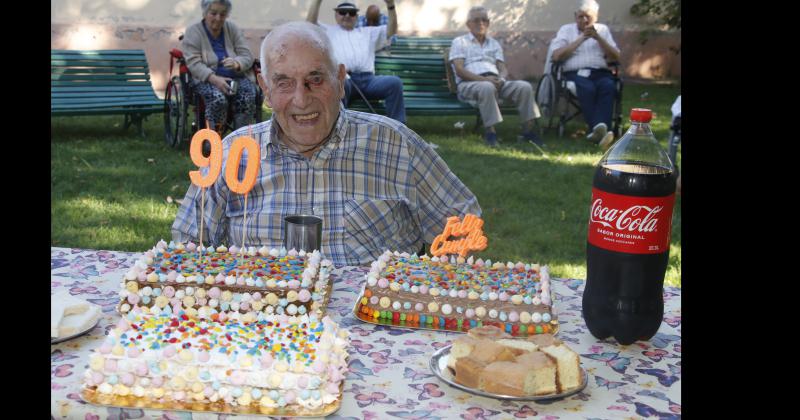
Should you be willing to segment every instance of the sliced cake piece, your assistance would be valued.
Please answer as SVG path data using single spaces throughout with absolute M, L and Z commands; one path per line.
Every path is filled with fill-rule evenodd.
M 92 303 L 88 310 L 82 313 L 68 315 L 64 317 L 60 323 L 58 337 L 65 337 L 77 334 L 90 328 L 96 324 L 101 314 L 100 306 L 93 304 Z
M 455 380 L 456 382 L 465 386 L 477 389 L 479 387 L 481 374 L 486 366 L 486 363 L 480 361 L 474 358 L 468 356 L 459 358 L 455 364 L 454 371 L 455 369 Z
M 527 341 L 533 342 L 535 344 L 540 348 L 549 346 L 562 344 L 562 341 L 554 337 L 553 335 L 548 333 L 539 334 L 528 337 Z
M 498 361 L 513 361 L 516 356 L 511 348 L 502 345 L 490 340 L 480 340 L 480 344 L 473 348 L 469 356 L 481 362 L 486 364 Z
M 559 384 L 560 392 L 565 392 L 578 387 L 581 385 L 582 377 L 580 370 L 580 360 L 578 354 L 562 343 L 541 348 L 541 351 L 555 359 L 557 366 L 557 375 Z
M 56 338 L 60 336 L 59 327 L 62 321 L 65 316 L 84 313 L 89 309 L 90 303 L 84 300 L 71 295 L 68 291 L 63 290 L 51 295 L 51 338 Z
M 517 357 L 516 363 L 522 366 L 521 371 L 527 372 L 533 375 L 526 377 L 525 388 L 526 395 L 540 395 L 553 394 L 558 392 L 557 382 L 557 366 L 555 362 L 543 352 L 537 351 L 526 353 Z
M 455 363 L 459 358 L 468 356 L 475 346 L 482 341 L 467 335 L 464 335 L 453 341 L 448 360 L 447 366 L 455 370 Z
M 533 352 L 537 350 L 538 346 L 532 342 L 523 340 L 515 339 L 501 339 L 496 341 L 499 344 L 504 346 L 508 348 L 517 356 L 524 354 L 524 353 Z

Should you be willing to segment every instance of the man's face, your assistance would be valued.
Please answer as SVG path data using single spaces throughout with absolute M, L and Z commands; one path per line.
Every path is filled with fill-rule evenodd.
M 343 95 L 345 72 L 344 66 L 340 64 L 336 77 L 332 80 L 325 55 L 309 41 L 301 39 L 283 38 L 279 43 L 268 55 L 268 80 L 266 84 L 259 80 L 266 94 L 266 102 L 273 110 L 277 121 L 284 133 L 296 143 L 303 145 L 313 145 L 322 141 L 330 132 L 336 121 L 339 111 L 339 103 Z
M 586 28 L 593 25 L 597 19 L 597 13 L 588 11 L 583 10 L 575 12 L 575 17 L 578 28 L 581 33 Z
M 468 18 L 467 25 L 473 35 L 477 37 L 485 37 L 487 33 L 490 22 L 488 16 L 488 14 L 479 12 L 480 13 L 476 13 L 470 14 Z
M 357 21 L 357 11 L 353 10 L 336 10 L 335 13 L 335 19 L 338 25 L 339 25 L 346 30 L 350 30 L 354 28 Z
M 380 17 L 380 11 L 378 7 L 374 5 L 370 5 L 367 9 L 365 16 L 368 26 L 378 26 Z

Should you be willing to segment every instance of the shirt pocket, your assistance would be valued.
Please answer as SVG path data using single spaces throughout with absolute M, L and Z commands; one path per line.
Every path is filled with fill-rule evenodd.
M 386 249 L 394 250 L 408 239 L 404 237 L 405 230 L 412 222 L 408 209 L 403 200 L 389 199 L 347 199 L 345 203 L 345 211 L 344 216 L 346 236 L 345 243 L 351 254 L 361 260 L 377 258 Z

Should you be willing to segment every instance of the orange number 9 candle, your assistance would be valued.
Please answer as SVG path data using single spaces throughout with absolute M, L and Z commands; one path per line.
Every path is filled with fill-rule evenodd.
M 206 167 L 210 168 L 207 174 L 204 178 L 199 170 L 188 172 L 192 183 L 201 188 L 206 188 L 212 185 L 216 181 L 220 174 L 222 165 L 222 141 L 218 133 L 209 129 L 200 129 L 192 138 L 190 146 L 190 156 L 195 165 L 201 168 Z M 210 153 L 209 157 L 204 157 L 202 153 L 202 146 L 205 140 L 210 141 Z
M 236 139 L 232 144 L 228 156 L 225 177 L 226 182 L 230 190 L 239 194 L 246 194 L 253 188 L 260 165 L 260 148 L 254 138 L 248 136 L 244 136 Z M 244 150 L 248 151 L 248 159 L 243 179 L 239 182 L 238 175 L 238 171 Z

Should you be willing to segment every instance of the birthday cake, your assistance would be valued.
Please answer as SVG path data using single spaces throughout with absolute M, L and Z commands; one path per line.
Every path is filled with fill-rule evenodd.
M 186 244 L 160 241 L 154 248 L 146 252 L 122 278 L 118 311 L 124 315 L 130 312 L 169 315 L 184 311 L 188 316 L 211 317 L 222 316 L 223 320 L 230 316 L 251 322 L 272 314 L 301 315 L 315 313 L 321 316 L 331 292 L 329 276 L 333 264 L 317 251 L 311 253 L 252 247 L 240 249 L 235 246 L 202 247 L 190 242 Z
M 372 264 L 355 308 L 358 318 L 369 322 L 463 332 L 485 325 L 497 326 L 512 336 L 523 336 L 558 332 L 558 321 L 553 309 L 553 295 L 547 266 L 535 264 L 492 262 L 488 260 L 450 256 L 441 258 L 386 251 Z
M 123 318 L 108 334 L 104 343 L 92 353 L 83 380 L 83 396 L 92 403 L 113 405 L 206 411 L 284 415 L 324 415 L 336 410 L 341 402 L 342 384 L 347 372 L 348 333 L 327 317 L 320 319 L 315 315 L 292 316 L 270 314 L 257 322 L 246 322 L 230 319 L 223 321 L 192 318 L 183 313 L 172 315 L 144 315 L 131 313 Z

